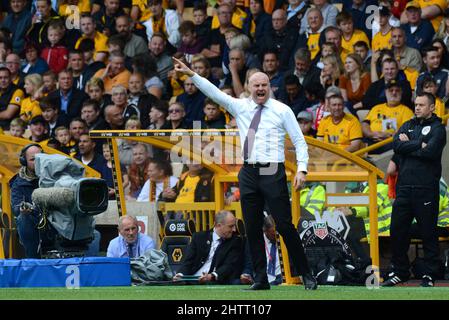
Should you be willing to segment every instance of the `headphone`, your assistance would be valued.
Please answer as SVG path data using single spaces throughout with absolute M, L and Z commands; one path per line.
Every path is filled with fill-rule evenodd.
M 19 161 L 21 165 L 25 167 L 27 166 L 26 151 L 30 148 L 34 146 L 35 146 L 41 149 L 41 151 L 43 151 L 42 146 L 36 143 L 30 143 L 23 147 L 20 153 Z

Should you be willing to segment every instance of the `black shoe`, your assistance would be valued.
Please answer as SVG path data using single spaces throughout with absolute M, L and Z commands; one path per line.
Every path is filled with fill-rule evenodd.
M 405 282 L 406 280 L 401 278 L 398 276 L 393 272 L 388 275 L 388 279 L 383 282 L 380 286 L 385 287 L 391 287 L 397 285 L 397 284 Z
M 255 282 L 255 283 L 251 285 L 248 289 L 244 289 L 247 290 L 270 290 L 270 284 L 268 283 L 259 282 Z
M 302 279 L 303 283 L 305 287 L 305 290 L 316 290 L 317 288 L 317 281 L 313 275 L 309 273 L 308 273 L 304 275 L 303 274 Z
M 422 278 L 421 287 L 433 287 L 434 285 L 434 281 L 431 276 L 425 275 Z

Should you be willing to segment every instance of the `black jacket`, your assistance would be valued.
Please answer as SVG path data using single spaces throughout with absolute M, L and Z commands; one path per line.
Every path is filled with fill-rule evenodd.
M 20 205 L 22 201 L 29 202 L 27 203 L 32 203 L 32 194 L 34 190 L 38 188 L 38 184 L 39 180 L 38 178 L 30 181 L 20 177 L 19 174 L 16 174 L 9 183 L 11 192 L 11 206 L 12 212 L 16 218 L 20 215 Z M 36 209 L 31 213 L 37 217 L 39 213 Z
M 279 70 L 283 72 L 288 70 L 294 66 L 292 65 L 293 59 L 289 58 L 294 55 L 294 51 L 298 36 L 298 29 L 285 27 L 282 31 L 276 31 L 273 29 L 269 32 L 267 32 L 261 40 L 261 43 L 256 44 L 256 52 L 263 52 L 266 50 L 275 50 L 278 54 L 279 61 L 280 63 Z
M 418 119 L 415 117 L 403 124 L 394 136 L 393 145 L 395 153 L 399 155 L 399 172 L 398 176 L 397 187 L 406 186 L 414 186 L 432 188 L 439 188 L 439 181 L 441 177 L 442 169 L 441 163 L 443 150 L 446 143 L 446 131 L 440 119 L 434 113 L 430 119 Z M 410 141 L 399 141 L 399 134 L 404 133 L 409 137 Z M 421 147 L 423 142 L 428 145 L 424 148 Z
M 89 98 L 84 92 L 76 89 L 72 89 L 72 94 L 69 101 L 67 110 L 67 114 L 70 119 L 75 117 L 79 117 L 81 113 L 81 109 L 83 102 Z M 48 98 L 57 106 L 61 114 L 61 95 L 60 90 L 56 90 L 48 94 Z
M 227 284 L 233 279 L 239 277 L 239 273 L 241 269 L 238 265 L 241 261 L 240 256 L 241 258 L 242 241 L 240 237 L 234 234 L 231 239 L 226 239 L 223 243 L 221 249 L 217 252 L 216 265 L 215 271 L 218 276 L 217 282 L 221 284 Z M 184 261 L 178 272 L 187 275 L 192 275 L 198 271 L 206 262 L 211 248 L 212 240 L 213 230 L 194 233 L 192 239 L 192 240 L 187 250 L 186 256 Z
M 266 34 L 271 31 L 272 27 L 272 23 L 271 16 L 263 11 L 255 20 L 250 12 L 245 20 L 244 20 L 242 28 L 243 33 L 250 37 L 251 37 L 251 25 L 254 20 L 254 22 L 256 27 L 254 37 L 254 42 L 257 43 L 261 42 Z

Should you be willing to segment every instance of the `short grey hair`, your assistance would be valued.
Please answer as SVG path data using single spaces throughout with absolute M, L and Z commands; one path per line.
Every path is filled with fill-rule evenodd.
M 244 51 L 248 50 L 251 46 L 251 41 L 249 37 L 247 35 L 243 34 L 239 34 L 230 39 L 230 50 L 238 48 Z
M 301 48 L 297 50 L 294 57 L 295 61 L 298 60 L 304 61 L 307 62 L 311 63 L 311 56 L 310 51 L 306 48 Z
M 126 87 L 120 84 L 116 85 L 114 85 L 111 90 L 111 94 L 119 93 L 121 92 L 125 92 L 127 95 L 127 91 Z
M 122 216 L 119 218 L 118 224 L 118 228 L 120 231 L 123 226 L 124 220 L 127 219 L 131 219 L 136 225 L 138 224 L 138 220 L 133 216 L 128 215 Z
M 223 210 L 219 210 L 215 215 L 215 224 L 222 224 L 226 221 L 225 220 L 229 214 L 234 215 L 231 211 Z
M 338 96 L 342 96 L 341 89 L 339 87 L 335 86 L 331 86 L 329 87 L 328 87 L 326 91 L 325 96 L 332 96 L 336 95 Z

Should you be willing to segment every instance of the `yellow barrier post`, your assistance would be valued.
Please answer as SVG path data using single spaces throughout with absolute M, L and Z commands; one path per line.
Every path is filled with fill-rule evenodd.
M 9 248 L 9 255 L 5 258 L 9 258 L 13 257 L 13 224 L 14 226 L 13 221 L 14 218 L 11 210 L 11 206 L 10 202 L 6 203 L 3 199 L 2 202 L 2 209 L 7 213 L 9 222 L 9 226 L 4 226 L 10 229 L 8 242 Z M 3 183 L 2 186 L 2 198 L 6 200 L 7 199 L 11 199 L 11 194 L 8 185 Z M 0 243 L 3 243 L 3 239 L 2 242 Z
M 379 250 L 378 227 L 378 218 L 377 195 L 377 177 L 375 173 L 371 172 L 369 176 L 369 199 L 370 197 L 369 206 L 370 233 L 370 255 L 372 259 L 372 265 L 379 267 Z M 376 272 L 376 276 L 379 280 L 379 272 Z
M 299 192 L 294 189 L 293 184 L 295 174 L 294 172 L 289 174 L 291 183 L 291 200 L 292 222 L 296 228 L 300 217 L 300 203 Z M 287 249 L 285 245 L 285 242 L 281 236 L 282 239 L 281 244 L 281 248 L 285 280 L 285 284 L 289 285 L 292 284 L 299 284 L 299 277 L 291 277 L 291 270 L 289 261 L 289 257 Z
M 5 257 L 3 245 L 3 239 L 2 232 L 0 232 L 0 259 L 5 259 Z
M 119 158 L 119 153 L 117 143 L 115 139 L 109 139 L 108 141 L 112 158 L 113 170 L 114 188 L 115 186 L 116 197 L 119 215 L 119 216 L 126 215 L 126 204 L 125 199 L 124 192 L 120 192 L 123 190 L 123 185 L 122 176 Z

